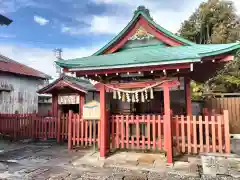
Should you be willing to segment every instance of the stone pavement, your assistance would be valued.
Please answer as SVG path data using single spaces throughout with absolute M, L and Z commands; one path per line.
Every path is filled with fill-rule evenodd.
M 197 179 L 201 179 L 198 166 L 198 159 L 194 158 L 189 158 L 189 162 L 178 162 L 173 165 L 175 166 L 168 166 L 165 162 L 165 157 L 160 154 L 150 154 L 127 152 L 117 153 L 104 160 L 99 158 L 98 153 L 94 153 L 91 149 L 83 149 L 68 151 L 66 145 L 59 145 L 55 143 L 40 142 L 36 143 L 11 143 L 0 141 L 0 147 L 2 151 L 0 153 L 0 179 L 19 180 L 60 180 L 64 179 L 69 180 L 83 180 L 87 179 L 112 180 L 118 180 L 122 179 L 127 180 L 164 180 Z

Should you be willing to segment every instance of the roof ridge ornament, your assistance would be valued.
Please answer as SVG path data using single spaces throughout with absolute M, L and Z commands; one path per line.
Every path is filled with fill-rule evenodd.
M 142 6 L 138 6 L 137 10 L 135 10 L 134 14 L 135 16 L 138 12 L 142 12 L 150 18 L 151 18 L 152 21 L 154 19 L 151 17 L 149 9 L 148 10 L 145 6 L 141 5 Z

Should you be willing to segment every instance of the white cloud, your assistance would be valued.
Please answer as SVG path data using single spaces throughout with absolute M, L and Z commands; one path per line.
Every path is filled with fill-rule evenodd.
M 165 2 L 160 4 L 159 1 L 142 0 L 138 0 L 137 5 L 135 1 L 123 0 L 90 0 L 97 4 L 118 5 L 116 6 L 122 7 L 114 10 L 116 11 L 114 15 L 110 15 L 106 14 L 97 16 L 92 16 L 90 20 L 88 20 L 89 26 L 88 28 L 74 27 L 76 26 L 68 27 L 63 27 L 62 32 L 68 33 L 72 35 L 77 35 L 85 33 L 92 33 L 101 35 L 102 34 L 110 34 L 110 35 L 119 33 L 127 24 L 133 16 L 133 12 L 136 10 L 138 5 L 143 5 L 149 9 L 151 15 L 156 22 L 161 25 L 165 28 L 175 33 L 177 32 L 180 27 L 181 23 L 191 15 L 201 2 L 206 1 L 206 0 L 181 1 L 181 8 L 175 9 L 171 7 Z M 172 3 L 176 1 L 170 0 Z
M 0 44 L 0 53 L 16 61 L 21 63 L 38 70 L 51 76 L 54 78 L 57 78 L 56 70 L 54 61 L 56 60 L 54 53 L 52 49 L 37 48 L 33 47 L 29 47 L 22 45 L 17 45 L 11 44 L 13 45 Z M 68 59 L 80 57 L 88 56 L 92 54 L 100 48 L 102 46 L 98 46 L 96 47 L 89 47 L 69 48 L 63 49 L 63 59 Z
M 64 34 L 65 33 L 72 35 L 78 35 L 83 34 L 89 32 L 89 31 L 87 28 L 83 28 L 79 26 L 67 26 L 63 24 L 61 28 L 61 30 Z
M 43 26 L 49 23 L 49 20 L 48 20 L 43 17 L 35 15 L 34 17 L 34 21 L 40 25 Z
M 127 24 L 130 19 L 127 19 L 115 16 L 93 16 L 91 23 L 90 30 L 91 33 L 104 34 L 116 34 L 116 32 L 120 32 Z

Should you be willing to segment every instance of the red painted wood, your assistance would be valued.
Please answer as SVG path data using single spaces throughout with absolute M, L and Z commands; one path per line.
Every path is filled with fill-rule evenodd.
M 186 104 L 187 115 L 190 116 L 192 116 L 192 108 L 191 97 L 191 93 L 190 80 L 191 82 L 190 78 L 186 77 L 184 79 L 185 92 Z
M 116 116 L 116 147 L 119 148 L 119 137 L 120 133 L 119 130 L 120 132 L 119 121 L 119 116 Z
M 126 147 L 128 150 L 129 146 L 129 117 L 127 114 L 126 119 Z M 131 116 L 131 120 L 133 120 L 132 117 L 134 116 Z
M 179 130 L 179 116 L 177 116 L 175 117 L 175 121 L 176 135 L 176 139 L 177 151 L 180 152 L 179 138 L 180 135 Z
M 124 146 L 124 135 L 125 137 L 124 128 L 124 117 L 125 116 L 121 115 L 121 121 L 120 119 L 121 123 L 121 147 L 123 150 Z
M 151 147 L 151 141 L 150 137 L 151 139 L 150 125 L 150 115 L 147 115 L 147 134 L 148 138 L 147 139 L 148 149 L 152 148 Z
M 216 134 L 215 125 L 215 116 L 211 116 L 211 122 L 212 136 L 212 151 L 215 152 L 216 152 L 216 136 L 215 132 Z
M 152 125 L 153 129 L 152 129 L 153 143 L 153 150 L 156 150 L 156 117 L 154 114 L 152 117 Z
M 49 128 L 45 131 L 47 131 L 46 135 L 47 133 L 47 137 L 53 138 L 53 134 L 52 136 L 53 132 L 52 126 L 53 124 L 52 125 L 53 122 L 53 118 L 48 118 L 47 123 L 45 123 L 49 126 L 46 128 Z
M 205 124 L 206 138 L 206 152 L 210 152 L 210 146 L 209 137 L 210 139 L 209 134 L 209 121 L 208 116 L 205 116 Z
M 134 137 L 132 135 L 131 138 L 131 146 L 133 150 L 135 147 L 134 141 Z
M 168 163 L 172 163 L 173 162 L 172 153 L 172 138 L 171 127 L 170 110 L 170 97 L 169 88 L 166 84 L 163 89 L 164 89 L 164 142 L 165 146 L 164 146 L 167 153 L 167 161 Z
M 139 67 L 121 68 L 108 69 L 100 70 L 89 70 L 73 71 L 71 72 L 76 72 L 76 75 L 79 76 L 91 75 L 95 76 L 95 74 L 102 75 L 108 74 L 123 73 L 128 73 L 126 72 L 132 73 L 141 71 L 142 72 L 148 72 L 152 70 L 157 71 L 167 70 L 186 69 L 190 69 L 190 63 L 182 63 L 180 64 L 163 65 L 149 66 Z
M 72 111 L 69 111 L 69 113 L 68 120 L 69 118 L 68 123 L 68 149 L 71 150 L 72 148 L 72 121 L 73 115 Z
M 56 117 L 58 112 L 58 94 L 54 93 L 52 95 L 52 113 L 53 117 Z
M 80 142 L 80 122 L 81 120 L 79 114 L 77 114 L 77 128 L 76 126 L 77 130 L 76 128 L 77 132 L 77 146 L 79 146 Z
M 81 144 L 83 147 L 84 143 L 84 121 L 81 117 Z
M 93 137 L 94 141 L 93 139 L 94 145 L 95 147 L 97 140 L 97 136 L 96 132 L 97 132 L 96 124 L 96 120 L 94 120 L 93 124 L 94 122 L 93 127 L 93 134 L 94 132 L 93 136 L 95 137 Z
M 149 24 L 147 20 L 143 17 L 141 16 L 137 22 L 133 25 L 127 33 L 123 35 L 121 39 L 118 40 L 117 43 L 116 43 L 103 52 L 103 54 L 107 54 L 115 52 L 125 44 L 131 36 L 133 36 L 139 27 L 141 26 L 154 36 L 161 41 L 166 43 L 167 44 L 171 46 L 174 46 L 183 45 L 183 43 L 171 38 L 167 36 L 162 32 L 157 29 L 153 26 Z
M 34 114 L 34 120 L 35 118 L 34 123 L 34 132 L 35 138 L 39 138 L 39 127 L 40 129 L 39 122 L 39 116 L 38 118 L 37 114 Z M 20 122 L 18 118 L 18 125 L 17 123 L 18 132 L 19 134 L 19 126 Z
M 145 136 L 142 136 L 142 149 L 143 151 L 146 147 L 145 146 Z
M 101 129 L 101 135 L 100 152 L 100 157 L 106 157 L 106 146 L 107 138 L 110 138 L 108 137 L 107 136 L 107 129 L 106 125 L 107 127 L 106 111 L 106 107 L 105 86 L 102 85 L 100 88 L 100 105 L 101 109 L 100 113 Z
M 203 141 L 203 127 L 202 120 L 202 116 L 199 116 L 199 135 L 200 141 L 199 139 L 200 143 L 200 151 L 201 153 L 204 152 Z
M 114 150 L 115 146 L 115 140 L 116 142 L 115 134 L 115 130 L 116 126 L 115 125 L 115 121 L 114 116 L 111 116 L 111 122 L 112 130 L 111 128 L 112 136 L 112 147 Z
M 162 133 L 161 128 L 162 130 L 161 121 L 161 116 L 159 115 L 157 116 L 158 120 L 157 118 L 158 124 L 158 149 L 161 150 L 162 150 Z
M 187 132 L 188 146 L 188 154 L 192 153 L 192 151 L 190 150 L 192 150 L 191 135 L 191 119 L 190 118 L 192 117 L 188 116 L 187 117 Z
M 140 130 L 139 121 L 139 117 L 137 114 L 136 119 L 136 135 L 137 145 L 137 149 L 140 149 Z M 131 116 L 131 119 L 133 119 L 133 116 Z
M 182 146 L 182 152 L 184 153 L 186 149 L 185 146 L 185 127 L 184 129 L 185 126 L 184 117 L 182 114 L 181 119 L 181 132 Z
M 85 146 L 89 145 L 88 144 L 88 121 L 85 121 L 84 127 L 85 129 L 85 136 L 84 140 L 85 142 Z
M 197 154 L 197 127 L 196 116 L 193 116 L 193 141 L 194 153 Z
M 82 94 L 80 97 L 80 107 L 79 111 L 82 118 L 83 112 L 83 107 L 85 102 L 85 98 Z
M 65 134 L 64 132 L 65 136 L 65 139 L 69 138 L 68 137 L 68 132 L 69 126 L 68 128 L 69 124 L 69 121 L 68 123 L 69 119 L 68 117 L 65 122 L 66 122 L 65 127 Z
M 230 140 L 229 125 L 229 114 L 228 110 L 224 110 L 223 112 L 224 120 L 224 124 L 225 138 L 225 147 L 226 149 L 225 148 L 226 153 L 230 153 Z
M 116 44 L 112 47 L 108 48 L 103 54 L 110 54 L 116 51 L 120 48 L 127 42 L 130 37 L 134 35 L 134 34 L 140 26 L 140 23 L 136 23 L 138 24 L 135 24 L 135 26 L 133 26 L 131 30 L 127 32 L 128 33 L 124 35 L 122 39 L 118 40 L 117 44 Z
M 92 145 L 92 121 L 89 121 L 89 145 Z
M 60 143 L 61 131 L 61 111 L 58 111 L 57 122 L 57 132 L 56 130 L 57 134 L 57 142 Z
M 222 116 L 217 116 L 218 131 L 218 142 L 219 152 L 222 153 L 223 153 L 223 148 L 222 135 L 223 131 L 222 133 Z
M 68 118 L 66 113 L 66 115 L 63 114 L 63 118 L 62 127 L 62 133 L 61 131 L 62 136 L 62 140 L 66 139 L 65 138 L 65 125 Z
M 76 144 L 76 123 L 77 119 L 76 118 L 76 114 L 73 114 L 73 120 L 72 124 L 73 134 L 72 138 L 73 142 L 73 146 L 77 145 Z
M 100 121 L 98 121 L 98 147 L 102 146 L 101 145 L 101 128 Z

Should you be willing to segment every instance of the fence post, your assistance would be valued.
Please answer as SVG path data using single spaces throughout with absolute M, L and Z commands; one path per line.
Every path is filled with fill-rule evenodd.
M 18 128 L 17 123 L 18 125 L 18 113 L 16 110 L 15 115 L 16 119 L 13 124 L 15 126 L 13 127 L 14 133 L 14 140 L 16 140 L 17 136 L 17 132 Z M 15 121 L 16 121 L 16 122 L 15 123 Z
M 72 148 L 72 112 L 70 109 L 68 119 L 68 150 L 71 150 Z
M 223 112 L 224 120 L 224 124 L 225 140 L 225 149 L 226 153 L 230 153 L 230 140 L 229 125 L 229 114 L 228 110 L 224 110 Z
M 61 112 L 59 109 L 57 116 L 57 131 L 56 129 L 57 133 L 57 142 L 60 143 L 61 129 Z

